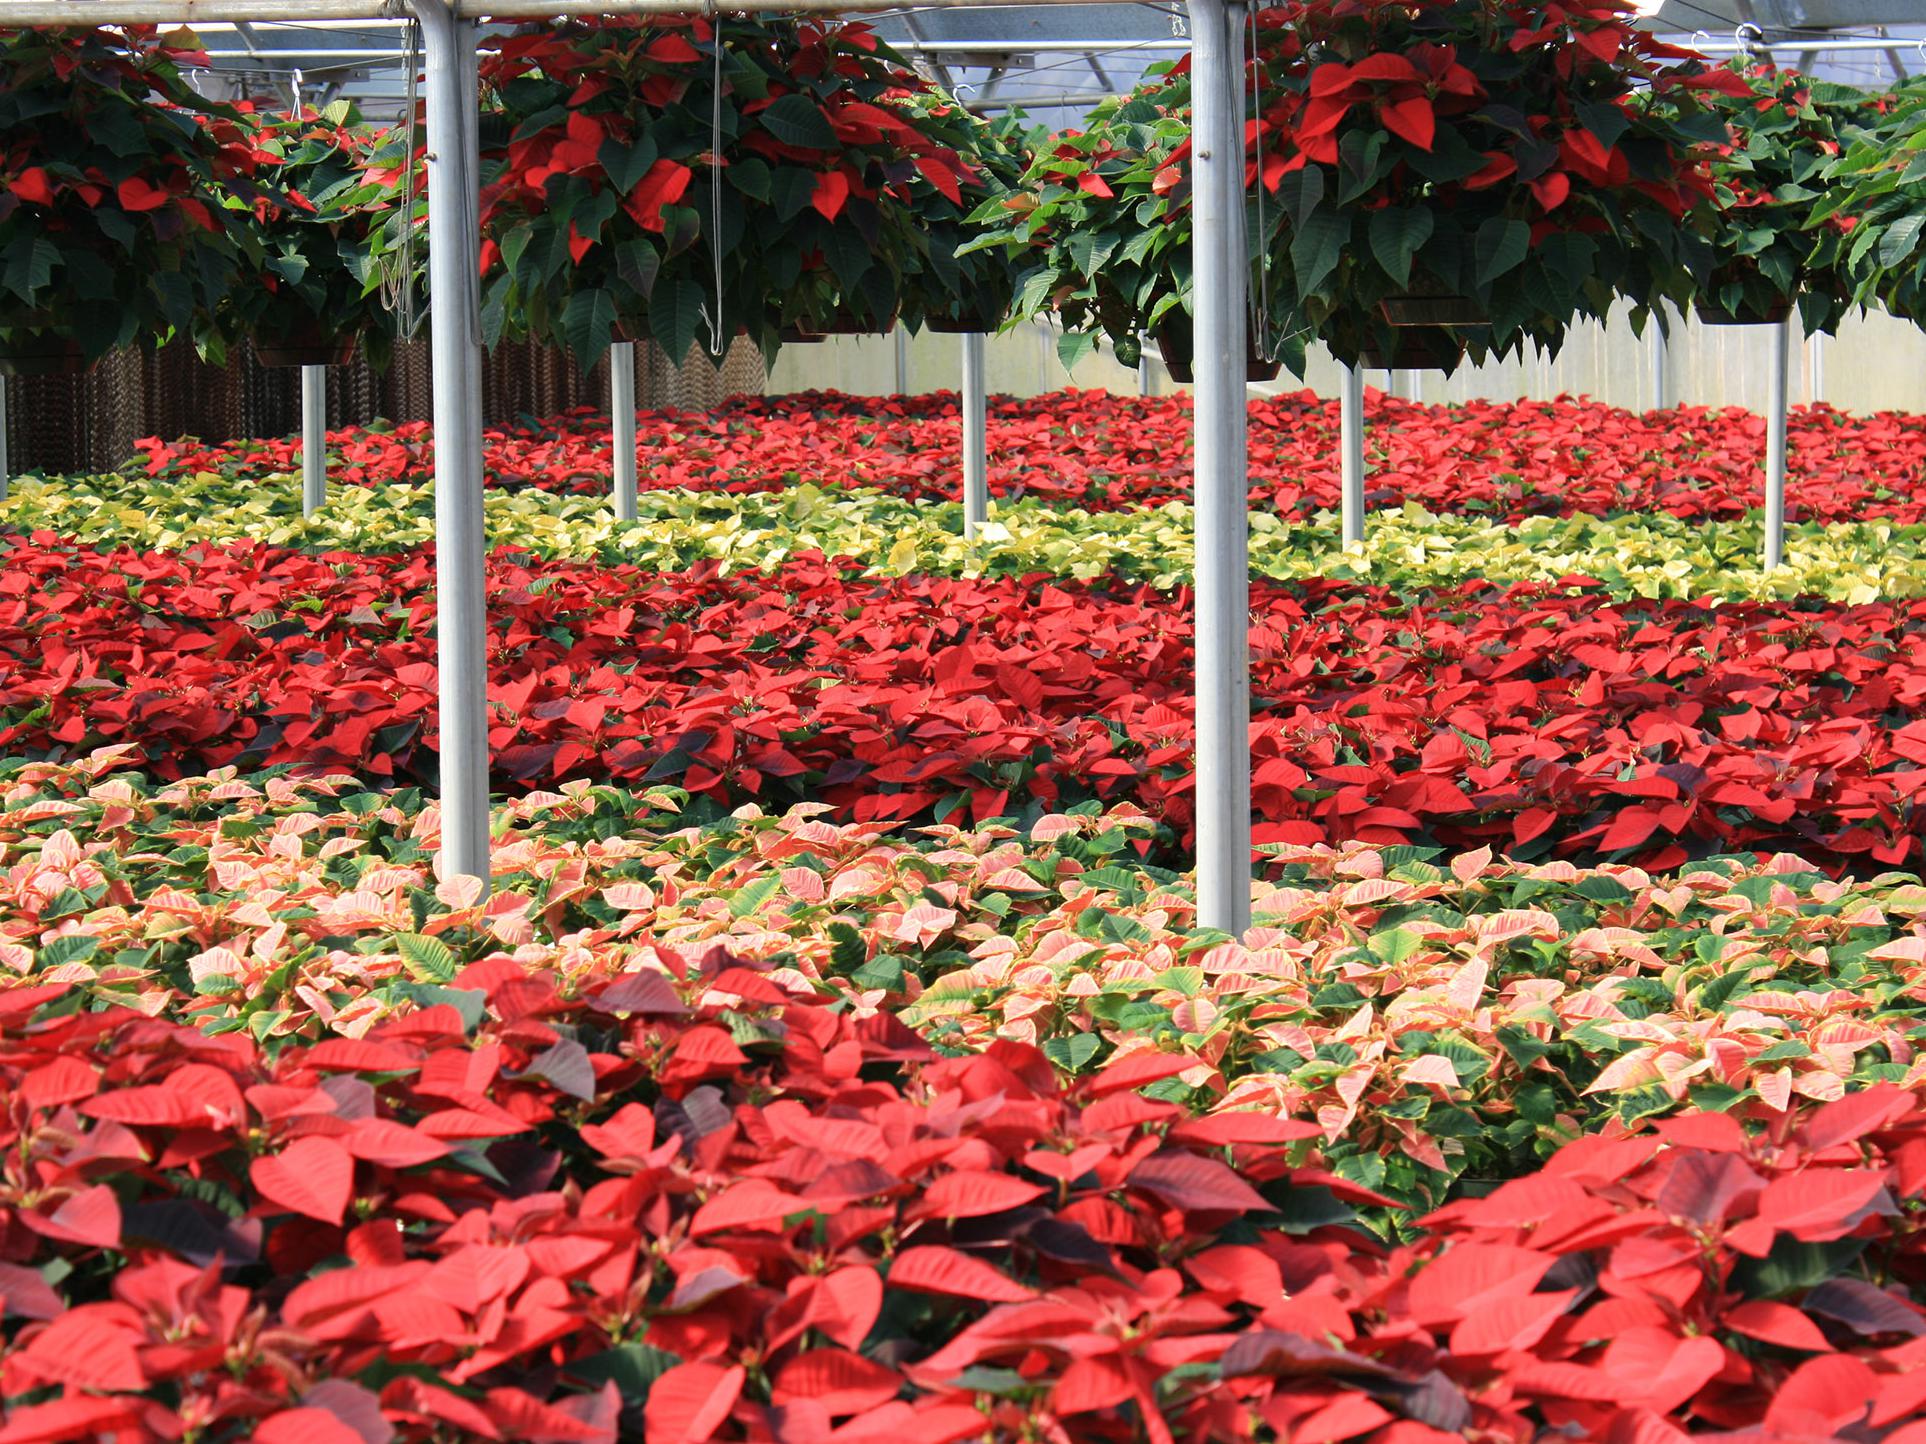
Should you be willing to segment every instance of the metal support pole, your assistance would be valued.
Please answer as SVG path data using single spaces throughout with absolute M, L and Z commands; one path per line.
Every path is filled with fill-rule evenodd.
M 1791 319 L 1789 318 L 1772 326 L 1771 368 L 1767 423 L 1767 454 L 1766 458 L 1764 564 L 1767 571 L 1778 567 L 1783 561 L 1787 438 L 1788 381 Z
M 1148 354 L 1143 352 L 1140 356 L 1137 368 L 1138 380 L 1138 389 L 1140 397 L 1150 397 L 1157 394 L 1153 364 Z
M 1669 359 L 1669 341 L 1663 325 L 1663 313 L 1655 310 L 1651 329 L 1649 354 L 1651 399 L 1649 410 L 1662 410 L 1670 404 Z M 1684 324 L 1682 315 L 1678 324 Z
M 972 333 L 962 336 L 962 426 L 961 431 L 964 535 L 967 540 L 975 540 L 979 527 L 987 520 L 988 495 L 987 476 L 987 388 L 985 350 L 986 339 L 983 334 Z
M 1340 410 L 1342 539 L 1345 544 L 1362 543 L 1364 536 L 1364 426 L 1363 402 L 1364 382 L 1362 368 L 1340 364 L 1342 386 Z
M 1252 892 L 1246 389 L 1246 246 L 1241 65 L 1246 7 L 1226 0 L 1188 0 L 1193 58 L 1193 233 L 1195 592 L 1196 833 L 1198 922 L 1237 936 L 1249 929 Z
M 900 396 L 908 394 L 908 334 L 906 329 L 899 325 L 894 332 L 894 394 Z
M 478 92 L 475 25 L 455 17 L 444 0 L 409 0 L 422 25 L 425 54 L 433 423 L 435 434 L 437 638 L 442 829 L 439 868 L 442 875 L 490 878 L 488 751 L 479 295 Z
M 1825 359 L 1827 338 L 1825 332 L 1815 332 L 1808 339 L 1810 362 L 1810 403 L 1817 405 L 1823 403 L 1825 398 Z
M 304 517 L 313 517 L 326 503 L 326 458 L 325 453 L 327 386 L 326 366 L 305 364 L 301 369 L 302 449 L 302 501 Z
M 0 375 L 0 501 L 4 501 L 7 497 L 11 474 L 8 446 L 8 378 Z
M 634 521 L 637 516 L 637 465 L 635 384 L 636 380 L 634 342 L 618 342 L 611 345 L 609 354 L 613 460 L 612 486 L 614 514 L 618 521 Z

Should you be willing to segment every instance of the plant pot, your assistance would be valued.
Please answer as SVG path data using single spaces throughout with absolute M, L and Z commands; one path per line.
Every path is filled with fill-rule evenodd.
M 94 364 L 86 358 L 78 343 L 69 339 L 26 336 L 0 344 L 0 376 L 21 376 L 84 373 Z
M 1398 295 L 1384 298 L 1380 303 L 1381 314 L 1393 327 L 1451 327 L 1488 325 L 1489 318 L 1480 304 L 1470 298 L 1445 295 Z
M 819 342 L 831 336 L 879 336 L 889 334 L 897 326 L 898 316 L 894 315 L 881 322 L 839 314 L 814 325 L 796 323 L 780 327 L 777 338 L 786 344 Z
M 931 315 L 924 318 L 924 329 L 941 334 L 988 334 L 997 330 L 1001 323 L 1001 318 L 992 319 L 981 315 L 973 316 L 951 317 Z
M 1167 319 L 1159 322 L 1153 334 L 1167 371 L 1173 380 L 1187 384 L 1194 383 L 1194 332 L 1189 317 L 1178 321 Z M 1266 360 L 1256 353 L 1247 332 L 1246 382 L 1266 382 L 1277 378 L 1282 363 Z
M 315 366 L 340 366 L 352 359 L 359 338 L 353 332 L 332 336 L 322 336 L 317 329 L 304 333 L 298 332 L 271 341 L 255 340 L 253 348 L 256 361 L 264 367 L 277 368 Z
M 822 323 L 821 334 L 840 336 L 886 335 L 892 332 L 898 324 L 899 315 L 893 314 L 886 319 L 879 321 L 845 315 L 837 315 Z
M 1789 317 L 1792 304 L 1790 298 L 1781 298 L 1762 313 L 1744 314 L 1730 311 L 1716 302 L 1701 300 L 1694 301 L 1694 312 L 1701 324 L 1712 326 L 1761 325 L 1782 323 Z
M 1366 342 L 1360 347 L 1358 365 L 1373 369 L 1452 369 L 1464 358 L 1467 348 L 1466 340 L 1443 327 L 1402 327 L 1397 338 L 1395 356 L 1388 355 L 1373 342 Z

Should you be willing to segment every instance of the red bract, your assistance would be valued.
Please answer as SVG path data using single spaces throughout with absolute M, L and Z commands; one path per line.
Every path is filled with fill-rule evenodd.
M 1255 797 L 1263 841 L 1431 839 L 1519 854 L 1604 852 L 1670 866 L 1691 851 L 1788 848 L 1834 866 L 1918 857 L 1926 770 L 1926 601 L 1856 606 L 1615 601 L 1598 588 L 1461 586 L 1413 604 L 1377 587 L 1320 583 L 1253 587 Z M 801 558 L 768 575 L 663 574 L 502 556 L 490 565 L 491 741 L 501 784 L 532 786 L 571 776 L 646 777 L 724 802 L 815 800 L 859 820 L 911 819 L 965 807 L 978 819 L 1096 797 L 1133 799 L 1185 831 L 1192 809 L 1190 599 L 1140 586 L 860 576 L 855 565 Z M 427 772 L 435 749 L 432 566 L 426 557 L 315 556 L 261 549 L 96 554 L 45 541 L 12 544 L 0 582 L 0 746 L 71 753 L 105 742 L 136 742 L 163 776 L 237 763 L 342 766 L 379 776 Z
M 1875 1089 L 1790 1115 L 1762 1136 L 1721 1115 L 1687 1115 L 1631 1137 L 1580 1139 L 1532 1174 L 1444 1207 L 1395 1250 L 1356 1227 L 1347 1205 L 1373 1196 L 1320 1167 L 1295 1128 L 1245 1113 L 1202 1124 L 1134 1090 L 1157 1073 L 1139 1064 L 1066 1086 L 1044 1054 L 1009 1042 L 944 1059 L 893 1019 L 830 1008 L 722 954 L 586 983 L 572 997 L 512 964 L 473 964 L 433 1001 L 362 1036 L 263 1048 L 117 1008 L 90 1014 L 58 985 L 0 991 L 0 1274 L 13 1327 L 0 1351 L 0 1444 L 97 1438 L 440 1439 L 865 1444 L 896 1440 L 1231 1441 L 1664 1440 L 1723 1429 L 1751 1438 L 1917 1441 L 1926 1386 L 1926 1315 L 1907 1294 L 1920 1283 L 1926 1116 L 1898 1089 Z
M 1528 515 L 1666 512 L 1685 517 L 1738 517 L 1763 504 L 1764 419 L 1736 408 L 1685 407 L 1645 414 L 1571 399 L 1433 406 L 1370 393 L 1368 502 L 1375 508 L 1415 501 L 1435 512 L 1467 512 L 1513 519 Z M 807 394 L 736 398 L 710 412 L 644 411 L 638 427 L 642 487 L 744 492 L 787 490 L 802 482 L 879 488 L 905 497 L 958 499 L 960 421 L 954 394 L 892 399 Z M 1189 397 L 1139 398 L 1069 391 L 994 402 L 990 423 L 992 493 L 1108 509 L 1190 497 Z M 1822 406 L 1795 408 L 1790 419 L 1789 516 L 1810 521 L 1926 520 L 1926 418 L 1893 412 L 1859 418 Z M 1286 515 L 1338 506 L 1338 405 L 1305 392 L 1251 402 L 1251 505 Z M 611 463 L 607 420 L 580 410 L 532 426 L 491 428 L 485 452 L 492 484 L 585 492 L 606 491 Z M 384 430 L 350 428 L 329 435 L 331 479 L 358 484 L 430 480 L 433 442 L 426 422 Z M 298 438 L 205 445 L 148 438 L 137 461 L 149 475 L 298 469 Z

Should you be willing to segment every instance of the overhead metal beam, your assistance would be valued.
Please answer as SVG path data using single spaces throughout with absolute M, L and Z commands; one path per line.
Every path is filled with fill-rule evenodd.
M 397 18 L 406 14 L 399 0 L 0 0 L 0 27 L 121 24 L 189 25 L 213 21 L 274 21 L 296 23 L 309 21 Z M 466 19 L 502 20 L 614 15 L 686 15 L 703 13 L 703 6 L 690 0 L 473 0 L 459 10 Z M 840 13 L 900 10 L 900 0 L 733 0 L 728 9 L 740 13 Z M 1090 4 L 1091 0 L 961 0 L 922 0 L 921 9 L 976 8 L 1023 4 Z

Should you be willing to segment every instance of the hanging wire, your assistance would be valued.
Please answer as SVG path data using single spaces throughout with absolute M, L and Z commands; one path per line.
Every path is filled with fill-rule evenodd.
M 1268 363 L 1274 359 L 1269 331 L 1268 260 L 1264 206 L 1263 81 L 1258 31 L 1258 10 L 1247 5 L 1250 68 L 1250 110 L 1254 129 L 1256 152 L 1255 217 L 1256 221 L 1255 260 L 1257 284 L 1254 289 L 1247 287 L 1247 302 L 1250 308 L 1252 341 L 1258 358 Z M 1253 258 L 1247 232 L 1246 251 L 1247 269 L 1251 266 Z M 1238 162 L 1243 160 L 1242 136 L 1240 138 Z
M 418 118 L 417 85 L 420 62 L 421 28 L 418 19 L 407 26 L 404 52 L 405 74 L 403 186 L 404 203 L 400 211 L 403 227 L 398 263 L 384 255 L 379 268 L 379 300 L 394 317 L 398 336 L 404 342 L 415 338 L 425 314 L 416 304 L 415 277 L 416 194 L 415 168 L 418 140 Z
M 712 94 L 710 235 L 715 287 L 713 310 L 706 299 L 699 310 L 709 329 L 708 349 L 712 358 L 721 358 L 726 350 L 723 332 L 723 262 L 721 228 L 722 200 L 721 120 L 723 69 L 723 33 L 714 0 L 706 0 L 706 9 L 711 21 L 714 64 Z

